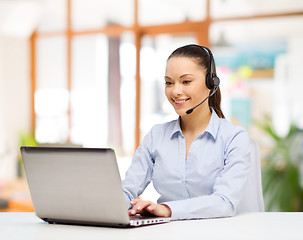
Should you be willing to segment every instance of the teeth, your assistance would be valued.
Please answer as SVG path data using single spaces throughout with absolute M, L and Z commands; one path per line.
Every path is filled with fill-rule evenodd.
M 174 101 L 177 103 L 184 103 L 185 101 L 186 100 L 183 100 L 179 101 Z

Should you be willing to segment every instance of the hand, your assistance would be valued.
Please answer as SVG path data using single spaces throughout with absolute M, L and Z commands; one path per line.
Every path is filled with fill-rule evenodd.
M 137 214 L 146 215 L 150 214 L 161 217 L 170 217 L 171 215 L 171 209 L 166 205 L 158 204 L 148 201 L 146 201 L 138 199 L 135 199 L 130 202 L 133 206 L 133 208 L 129 210 L 128 209 L 129 215 L 133 215 Z

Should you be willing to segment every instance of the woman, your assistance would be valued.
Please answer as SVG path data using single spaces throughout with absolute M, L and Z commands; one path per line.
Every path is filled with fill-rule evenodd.
M 219 86 L 219 81 L 215 72 L 215 64 L 211 52 L 208 48 L 197 45 L 186 45 L 175 50 L 168 58 L 165 77 L 165 93 L 168 100 L 172 105 L 179 116 L 178 120 L 154 126 L 146 136 L 136 152 L 131 165 L 127 172 L 123 185 L 124 193 L 130 208 L 129 215 L 150 213 L 157 216 L 170 217 L 174 219 L 187 219 L 232 216 L 236 214 L 237 206 L 241 199 L 241 195 L 250 170 L 250 139 L 246 131 L 242 128 L 231 124 L 225 119 L 220 107 L 221 96 Z M 156 203 L 137 199 L 151 181 L 160 197 Z

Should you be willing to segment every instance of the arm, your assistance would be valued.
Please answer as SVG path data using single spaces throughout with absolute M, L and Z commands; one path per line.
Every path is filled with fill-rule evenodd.
M 213 193 L 210 195 L 206 195 L 183 200 L 164 202 L 163 204 L 167 205 L 172 211 L 172 219 L 181 219 L 204 218 L 223 217 L 235 215 L 237 206 L 241 199 L 242 192 L 246 182 L 250 169 L 250 139 L 246 132 L 247 131 L 240 131 L 227 143 L 224 152 L 224 166 L 220 173 L 217 175 L 215 183 L 213 187 Z
M 132 208 L 130 202 L 139 196 L 149 184 L 152 178 L 153 162 L 150 154 L 149 147 L 151 143 L 151 132 L 147 134 L 142 143 L 138 148 L 135 153 L 130 167 L 129 168 L 126 173 L 125 178 L 122 183 L 123 190 L 128 208 Z

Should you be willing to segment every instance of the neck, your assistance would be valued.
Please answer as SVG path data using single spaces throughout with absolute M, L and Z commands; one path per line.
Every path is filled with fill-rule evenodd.
M 185 132 L 189 133 L 189 132 L 193 133 L 197 133 L 197 132 L 201 133 L 205 130 L 209 123 L 211 116 L 211 110 L 210 110 L 207 102 L 204 103 L 204 104 L 194 110 L 191 114 L 182 116 L 181 119 L 181 129 L 183 133 Z

